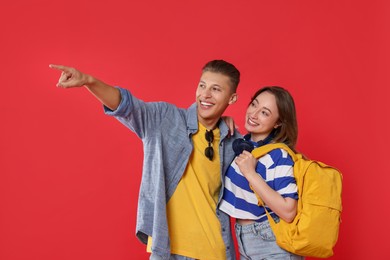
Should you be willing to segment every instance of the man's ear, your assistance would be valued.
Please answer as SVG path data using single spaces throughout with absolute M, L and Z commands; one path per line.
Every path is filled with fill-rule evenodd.
M 229 105 L 233 104 L 237 101 L 238 97 L 237 93 L 235 93 L 230 97 L 229 104 Z

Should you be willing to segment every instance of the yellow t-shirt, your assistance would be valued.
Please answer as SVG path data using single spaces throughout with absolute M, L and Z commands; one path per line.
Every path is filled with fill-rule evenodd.
M 219 150 L 220 133 L 218 128 L 213 130 L 214 140 L 212 145 L 214 150 L 214 157 L 211 162 L 204 154 L 205 149 L 208 145 L 205 135 L 206 129 L 203 125 L 199 124 L 199 131 L 192 137 L 194 149 L 186 169 L 173 195 L 167 204 L 167 213 L 169 233 L 171 245 L 171 254 L 175 254 L 189 257 L 197 259 L 217 260 L 226 259 L 225 247 L 222 236 L 220 223 L 216 215 L 216 208 L 221 185 L 220 163 L 219 156 Z M 147 243 L 150 250 L 151 239 Z

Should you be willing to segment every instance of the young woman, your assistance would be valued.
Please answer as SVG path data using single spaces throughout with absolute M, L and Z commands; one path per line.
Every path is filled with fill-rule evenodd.
M 233 147 L 237 156 L 228 169 L 225 178 L 225 186 L 223 198 L 220 205 L 220 209 L 236 219 L 235 229 L 241 259 L 303 259 L 303 257 L 291 254 L 278 246 L 263 207 L 258 205 L 257 194 L 265 204 L 272 217 L 277 221 L 281 218 L 285 221 L 290 222 L 295 218 L 298 197 L 296 183 L 293 174 L 293 161 L 287 152 L 282 149 L 275 149 L 261 158 L 255 159 L 250 152 L 254 148 L 270 143 L 284 142 L 294 151 L 298 132 L 295 107 L 293 99 L 288 91 L 280 87 L 273 86 L 263 88 L 257 91 L 251 100 L 246 112 L 245 128 L 249 132 L 243 139 L 239 139 L 234 142 Z

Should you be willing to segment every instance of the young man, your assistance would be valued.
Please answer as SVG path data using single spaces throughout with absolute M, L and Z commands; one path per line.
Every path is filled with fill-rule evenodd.
M 237 101 L 236 91 L 240 78 L 240 72 L 231 64 L 222 60 L 213 60 L 204 65 L 196 93 L 196 102 L 187 109 L 178 108 L 171 104 L 163 102 L 143 102 L 132 95 L 128 90 L 110 86 L 91 76 L 69 67 L 58 65 L 51 65 L 49 67 L 63 71 L 56 86 L 65 88 L 85 86 L 93 95 L 103 103 L 106 114 L 114 116 L 142 139 L 144 146 L 144 157 L 143 176 L 140 189 L 136 230 L 138 238 L 147 245 L 148 251 L 152 253 L 150 259 L 235 259 L 234 243 L 231 234 L 229 217 L 217 208 L 222 195 L 224 174 L 234 157 L 232 143 L 239 134 L 235 132 L 230 139 L 227 125 L 221 117 L 227 107 Z

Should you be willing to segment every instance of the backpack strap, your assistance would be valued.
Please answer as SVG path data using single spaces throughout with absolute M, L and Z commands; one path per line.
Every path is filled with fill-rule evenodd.
M 273 150 L 276 149 L 280 148 L 285 150 L 286 151 L 287 151 L 294 161 L 295 162 L 298 158 L 297 154 L 289 148 L 286 144 L 282 143 L 271 143 L 273 144 L 269 144 L 256 148 L 252 151 L 252 155 L 256 158 L 259 158 L 263 156 Z

